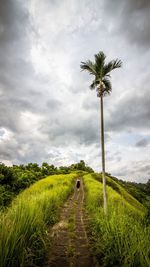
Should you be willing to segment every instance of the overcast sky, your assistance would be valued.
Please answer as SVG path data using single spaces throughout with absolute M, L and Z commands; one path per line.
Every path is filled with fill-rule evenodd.
M 0 0 L 0 161 L 8 165 L 35 162 L 40 164 L 44 161 L 58 166 L 71 164 L 82 159 L 97 171 L 101 171 L 101 166 L 99 100 L 96 96 L 96 92 L 89 89 L 91 78 L 88 74 L 80 71 L 80 62 L 89 59 L 94 60 L 94 55 L 102 50 L 107 56 L 107 60 L 118 58 L 123 61 L 123 68 L 114 71 L 111 78 L 113 90 L 111 96 L 106 97 L 104 101 L 106 152 L 106 170 L 113 175 L 128 180 L 140 182 L 146 182 L 150 177 L 150 88 L 149 84 L 150 76 L 150 6 L 149 0 L 67 0 L 30 0 L 26 1 L 18 0 Z

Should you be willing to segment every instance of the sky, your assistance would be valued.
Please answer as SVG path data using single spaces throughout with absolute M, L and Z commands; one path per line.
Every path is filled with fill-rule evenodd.
M 111 76 L 112 88 L 112 94 L 104 98 L 105 136 L 106 164 L 106 171 L 121 179 L 139 182 L 146 182 L 150 177 L 150 90 L 149 86 L 150 72 L 150 0 L 100 0 L 29 0 L 25 1 L 19 0 L 0 0 L 0 161 L 8 165 L 17 164 L 25 164 L 29 162 L 36 162 L 40 164 L 45 161 L 56 166 L 67 165 L 78 162 L 82 159 L 96 171 L 101 171 L 100 122 L 100 104 L 95 91 L 90 91 L 89 86 L 93 78 L 80 69 L 81 61 L 94 60 L 94 55 L 103 50 L 107 57 L 106 61 L 118 58 L 123 61 L 123 68 L 113 71 Z

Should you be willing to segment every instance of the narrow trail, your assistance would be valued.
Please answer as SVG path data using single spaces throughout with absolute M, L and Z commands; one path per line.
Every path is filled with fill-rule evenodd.
M 59 223 L 55 224 L 51 230 L 50 234 L 52 243 L 52 245 L 49 252 L 47 264 L 44 266 L 49 267 L 90 267 L 94 266 L 93 263 L 93 259 L 91 254 L 88 240 L 86 231 L 86 227 L 88 220 L 86 217 L 84 209 L 84 187 L 83 182 L 81 177 L 80 182 L 80 189 L 74 188 L 74 192 L 71 197 L 69 197 L 61 211 L 60 219 Z

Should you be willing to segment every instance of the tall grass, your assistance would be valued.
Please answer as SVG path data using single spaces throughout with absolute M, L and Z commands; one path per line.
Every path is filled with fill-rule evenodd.
M 144 207 L 141 203 L 130 194 L 126 191 L 124 187 L 110 177 L 108 176 L 106 176 L 106 180 L 107 184 L 108 185 L 117 192 L 129 203 L 137 209 L 142 210 L 140 211 L 144 211 L 145 208 Z M 92 177 L 93 177 L 97 180 L 101 182 L 102 182 L 102 175 L 100 174 L 95 174 L 97 173 L 93 174 L 92 173 Z
M 93 242 L 93 250 L 101 266 L 109 267 L 113 266 L 120 267 L 146 267 L 150 266 L 150 227 L 145 225 L 144 219 L 145 209 L 142 210 L 142 205 L 137 201 L 133 201 L 133 206 L 132 204 L 131 197 L 128 198 L 128 192 L 127 195 L 124 189 L 123 196 L 108 186 L 107 185 L 108 197 L 108 215 L 106 216 L 104 215 L 102 206 L 103 202 L 102 193 L 102 184 L 94 179 L 90 174 L 84 176 L 84 181 L 86 189 L 86 206 L 91 218 L 91 231 Z
M 47 241 L 47 232 L 48 226 L 54 224 L 58 219 L 58 212 L 61 205 L 67 197 L 71 192 L 74 179 L 77 174 L 70 174 L 66 175 L 54 175 L 39 181 L 23 192 L 13 201 L 11 206 L 5 213 L 1 214 L 0 229 L 0 267 L 6 267 L 35 266 L 35 264 L 40 264 L 46 251 Z

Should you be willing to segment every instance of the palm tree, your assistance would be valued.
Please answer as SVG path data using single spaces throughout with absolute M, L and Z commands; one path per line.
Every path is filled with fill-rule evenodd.
M 104 213 L 107 214 L 107 196 L 106 187 L 105 166 L 105 157 L 104 136 L 104 125 L 103 104 L 103 97 L 106 95 L 111 93 L 112 89 L 110 78 L 111 78 L 110 73 L 113 70 L 122 66 L 122 64 L 121 60 L 115 59 L 117 60 L 113 60 L 108 63 L 105 62 L 106 57 L 104 53 L 101 50 L 99 53 L 95 55 L 95 62 L 90 61 L 92 60 L 88 60 L 85 62 L 81 62 L 80 66 L 82 70 L 85 70 L 89 72 L 89 74 L 94 76 L 94 80 L 92 82 L 90 86 L 90 89 L 96 89 L 97 93 L 97 97 L 101 98 L 100 99 L 100 104 L 101 132 L 101 141 L 102 161 L 102 168 L 103 188 L 103 193 L 104 209 Z

